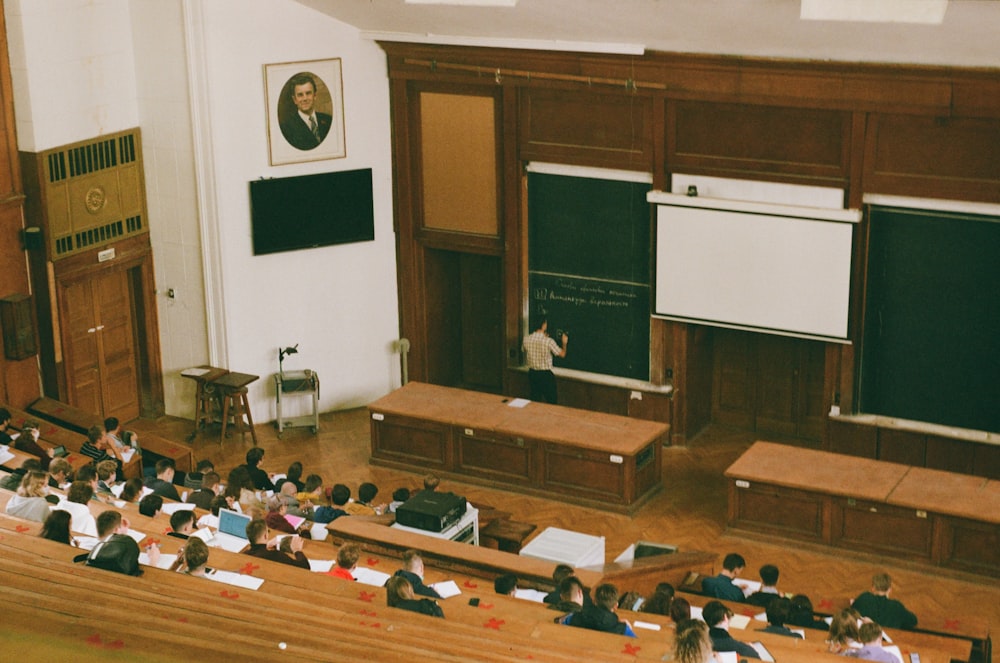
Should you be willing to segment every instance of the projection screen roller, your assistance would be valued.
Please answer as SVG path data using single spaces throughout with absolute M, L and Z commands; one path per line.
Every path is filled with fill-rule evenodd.
M 654 192 L 647 199 L 657 205 L 655 298 L 653 315 L 679 321 L 842 342 L 847 342 L 854 227 L 860 219 L 859 210 L 836 210 L 697 198 Z

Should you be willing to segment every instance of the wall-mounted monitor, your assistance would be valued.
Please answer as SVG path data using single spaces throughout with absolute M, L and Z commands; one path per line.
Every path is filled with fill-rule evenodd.
M 374 240 L 372 169 L 360 169 L 283 178 L 261 179 L 250 182 L 253 255 L 260 255 L 341 244 Z

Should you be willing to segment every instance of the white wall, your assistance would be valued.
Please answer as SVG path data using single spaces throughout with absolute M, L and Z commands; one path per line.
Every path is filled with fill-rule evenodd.
M 151 235 L 156 269 L 162 357 L 168 414 L 193 416 L 193 383 L 179 376 L 181 368 L 208 362 L 262 377 L 249 390 L 256 422 L 274 419 L 273 373 L 277 370 L 277 347 L 298 343 L 300 353 L 285 361 L 288 369 L 312 368 L 322 379 L 321 410 L 360 406 L 400 385 L 398 357 L 391 352 L 398 326 L 392 206 L 388 84 L 383 52 L 353 28 L 289 0 L 6 0 L 20 150 L 38 151 L 139 125 L 142 130 Z M 370 167 L 374 175 L 375 241 L 259 257 L 251 256 L 248 181 L 262 177 L 277 177 Z M 334 57 L 343 61 L 347 158 L 269 167 L 262 65 Z M 291 416 L 306 411 L 305 398 L 287 402 Z M 163 293 L 174 287 L 177 298 L 169 301 Z

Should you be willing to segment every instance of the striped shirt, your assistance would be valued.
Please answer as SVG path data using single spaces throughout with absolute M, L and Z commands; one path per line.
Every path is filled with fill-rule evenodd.
M 545 332 L 537 331 L 524 338 L 523 346 L 525 350 L 528 367 L 533 370 L 551 370 L 553 366 L 553 355 L 559 355 L 562 351 L 561 347 L 550 337 Z

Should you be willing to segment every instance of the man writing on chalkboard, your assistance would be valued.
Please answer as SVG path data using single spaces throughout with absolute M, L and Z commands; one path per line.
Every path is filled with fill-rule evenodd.
M 553 356 L 565 357 L 568 340 L 568 335 L 564 332 L 561 337 L 561 347 L 547 333 L 547 320 L 544 316 L 537 320 L 533 333 L 525 337 L 523 344 L 529 369 L 530 398 L 534 401 L 542 401 L 554 404 L 557 402 L 557 392 L 555 376 L 552 371 L 553 361 Z

